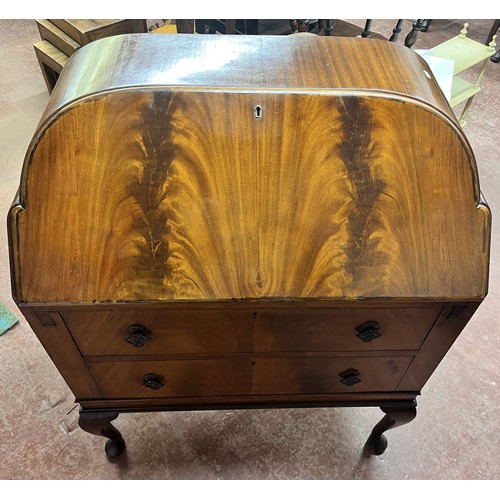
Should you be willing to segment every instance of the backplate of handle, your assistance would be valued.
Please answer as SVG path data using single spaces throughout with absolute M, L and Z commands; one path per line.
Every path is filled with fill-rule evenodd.
M 144 375 L 143 380 L 143 385 L 153 390 L 160 390 L 164 385 L 165 384 L 161 382 L 161 377 L 158 375 L 154 373 L 149 373 Z
M 382 335 L 379 330 L 381 326 L 378 322 L 373 320 L 370 320 L 365 322 L 361 325 L 355 328 L 358 331 L 357 336 L 359 338 L 364 342 L 370 342 L 374 340 Z
M 361 379 L 359 378 L 360 374 L 359 370 L 358 370 L 354 368 L 350 368 L 339 374 L 341 378 L 340 382 L 349 387 L 357 383 L 361 382 Z
M 143 347 L 143 346 L 152 339 L 147 335 L 150 333 L 147 328 L 142 325 L 138 324 L 133 324 L 128 327 L 128 331 L 131 335 L 124 340 L 137 348 Z

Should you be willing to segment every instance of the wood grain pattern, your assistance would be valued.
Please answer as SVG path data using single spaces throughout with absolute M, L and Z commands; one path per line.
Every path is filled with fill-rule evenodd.
M 474 165 L 452 127 L 428 110 L 402 99 L 382 99 L 364 95 L 300 95 L 171 91 L 122 91 L 81 102 L 54 122 L 34 151 L 27 178 L 25 211 L 18 214 L 21 270 L 21 297 L 27 301 L 83 302 L 133 300 L 220 300 L 238 298 L 416 298 L 481 297 L 486 291 L 489 211 L 474 199 L 477 176 Z M 253 117 L 256 104 L 262 106 L 262 119 Z M 93 121 L 92 131 L 87 126 L 89 115 Z
M 417 350 L 430 330 L 441 309 L 437 307 L 419 308 L 386 308 L 368 309 L 361 306 L 356 309 L 325 309 L 307 310 L 296 308 L 292 310 L 263 310 L 256 315 L 256 334 L 255 351 L 260 352 L 296 352 L 325 351 L 333 352 L 352 351 L 363 352 L 389 350 Z M 369 321 L 376 321 L 380 324 L 379 337 L 369 342 L 364 342 L 358 337 L 359 327 Z
M 248 36 L 228 37 L 181 34 L 152 36 L 137 34 L 117 36 L 96 41 L 91 47 L 82 47 L 72 59 L 61 76 L 61 84 L 52 97 L 41 120 L 43 122 L 73 101 L 82 97 L 127 87 L 156 86 L 208 89 L 234 89 L 270 92 L 277 89 L 286 92 L 299 92 L 314 93 L 337 90 L 352 90 L 379 91 L 384 97 L 388 94 L 406 96 L 431 106 L 452 122 L 457 123 L 449 105 L 435 80 L 428 77 L 430 71 L 424 60 L 414 52 L 399 45 L 378 40 L 335 37 L 320 37 Z
M 125 33 L 142 33 L 147 32 L 146 21 L 137 19 L 50 19 L 49 21 L 69 35 L 80 44 L 84 45 L 100 38 L 113 36 Z
M 411 52 L 384 42 L 324 39 L 330 37 L 158 37 L 119 37 L 79 49 L 67 63 L 26 155 L 19 192 L 8 215 L 13 294 L 26 318 L 85 409 L 82 428 L 99 434 L 108 421 L 101 411 L 138 410 L 351 405 L 380 405 L 390 416 L 414 406 L 413 400 L 487 293 L 491 214 L 480 192 L 476 165 L 470 146 L 425 63 Z M 367 328 L 371 342 L 365 344 L 357 335 Z M 130 324 L 136 332 L 134 346 L 128 342 Z
M 41 41 L 34 44 L 35 52 L 39 61 L 45 63 L 51 68 L 59 72 L 61 72 L 69 57 L 50 43 L 46 41 Z
M 351 393 L 367 392 L 372 390 L 393 391 L 413 358 L 409 356 L 388 358 L 382 357 L 358 358 L 354 357 L 336 358 L 283 358 L 279 359 L 253 358 L 232 358 L 204 360 L 134 361 L 110 362 L 90 362 L 89 368 L 105 398 L 152 398 L 206 396 L 236 396 L 241 395 Z M 343 384 L 340 374 L 352 367 L 358 367 L 361 381 L 351 386 Z M 152 390 L 143 385 L 143 376 L 148 373 L 156 373 L 164 385 L 158 390 Z
M 106 356 L 187 355 L 229 353 L 303 352 L 381 351 L 386 350 L 418 350 L 440 312 L 440 307 L 423 308 L 333 309 L 295 310 L 286 309 L 278 310 L 261 309 L 245 310 L 201 310 L 197 309 L 179 310 L 130 310 L 93 312 L 85 311 L 62 311 L 61 314 L 83 356 Z M 127 327 L 138 323 L 146 328 L 150 340 L 140 349 L 125 341 L 131 335 Z M 380 337 L 370 342 L 363 342 L 358 336 L 357 328 L 368 321 L 377 321 L 380 325 Z
M 37 337 L 43 347 L 49 354 L 51 359 L 77 399 L 87 399 L 102 398 L 102 395 L 97 386 L 69 333 L 64 322 L 57 312 L 48 313 L 54 325 L 43 325 L 40 319 L 30 307 L 21 306 L 21 311 L 29 323 L 36 332 Z
M 81 46 L 81 45 L 47 19 L 36 19 L 36 23 L 42 40 L 46 40 L 65 54 L 69 56 L 76 52 Z
M 226 396 L 251 393 L 252 381 L 252 361 L 229 358 L 213 360 L 167 361 L 98 362 L 94 363 L 88 363 L 90 371 L 93 375 L 105 398 L 172 397 L 208 396 L 213 395 Z M 143 378 L 148 373 L 158 374 L 164 386 L 159 390 L 153 390 L 143 385 Z
M 432 334 L 428 336 L 419 351 L 415 359 L 398 386 L 398 390 L 403 391 L 411 391 L 415 389 L 423 387 L 464 328 L 478 308 L 478 303 L 465 303 L 457 307 L 451 308 L 445 308 L 433 328 Z M 458 309 L 459 314 L 453 315 L 454 310 Z
M 251 311 L 189 310 L 147 310 L 141 313 L 135 310 L 92 313 L 81 311 L 63 311 L 63 317 L 79 348 L 84 356 L 99 355 L 132 355 L 136 356 L 184 354 L 252 352 L 254 319 Z M 133 324 L 141 324 L 149 331 L 148 336 L 151 340 L 142 347 L 137 348 L 125 341 L 130 335 L 128 327 Z

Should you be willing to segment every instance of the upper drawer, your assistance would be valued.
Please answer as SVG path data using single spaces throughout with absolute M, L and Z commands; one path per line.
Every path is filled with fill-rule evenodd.
M 290 351 L 294 352 L 313 351 L 356 351 L 379 350 L 418 350 L 428 332 L 441 311 L 440 307 L 424 307 L 420 308 L 388 308 L 374 309 L 370 308 L 350 309 L 305 309 L 287 310 L 277 309 L 264 311 L 256 316 L 257 331 L 256 346 L 258 351 Z
M 63 317 L 83 355 L 104 355 L 210 353 L 252 352 L 253 324 L 251 311 L 208 310 L 138 310 L 130 309 L 121 311 L 77 312 L 64 312 Z M 145 327 L 145 336 L 141 338 L 140 327 Z
M 61 313 L 83 355 L 140 355 L 157 354 L 162 355 L 179 354 L 277 352 L 316 352 L 387 350 L 417 350 L 441 311 L 440 307 L 417 308 L 307 309 L 182 310 L 151 310 L 137 309 L 87 312 L 83 311 L 70 311 Z

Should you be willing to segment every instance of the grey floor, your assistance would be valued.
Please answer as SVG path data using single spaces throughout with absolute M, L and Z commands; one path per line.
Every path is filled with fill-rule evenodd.
M 11 300 L 6 230 L 3 222 L 0 234 L 0 300 L 19 316 L 20 324 L 0 339 L 0 479 L 413 479 L 500 479 L 499 447 L 500 387 L 499 256 L 500 170 L 500 64 L 489 63 L 481 89 L 472 107 L 465 130 L 477 157 L 482 190 L 493 212 L 493 231 L 489 295 L 423 390 L 419 400 L 417 417 L 411 424 L 388 432 L 389 446 L 384 456 L 363 457 L 363 445 L 372 427 L 382 415 L 378 408 L 298 409 L 122 414 L 116 422 L 127 442 L 127 451 L 115 461 L 108 459 L 103 450 L 103 439 L 83 432 L 77 426 L 77 410 L 71 393 Z M 39 37 L 34 20 L 0 20 L 0 214 L 3 221 L 16 191 L 24 154 L 49 97 L 32 48 Z M 434 20 L 429 31 L 420 35 L 414 49 L 429 48 L 457 34 L 466 20 Z M 470 20 L 469 35 L 476 40 L 484 43 L 493 21 Z M 390 37 L 395 21 L 375 20 L 372 29 Z M 412 24 L 407 20 L 402 33 L 407 33 Z M 351 20 L 362 27 L 364 20 Z

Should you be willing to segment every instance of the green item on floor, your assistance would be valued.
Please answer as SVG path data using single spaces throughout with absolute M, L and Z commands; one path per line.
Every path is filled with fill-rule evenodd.
M 2 335 L 19 323 L 18 319 L 16 317 L 4 304 L 0 303 L 0 335 Z

